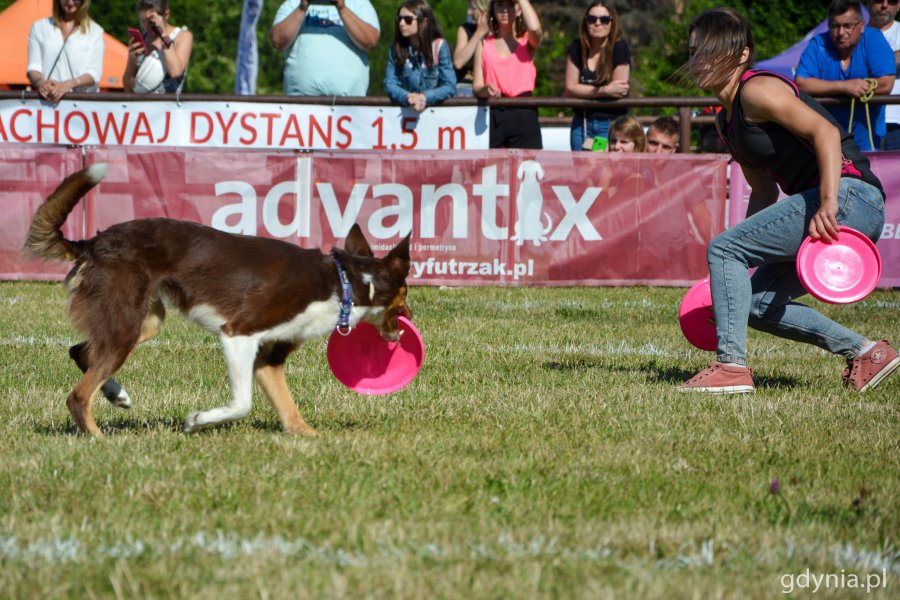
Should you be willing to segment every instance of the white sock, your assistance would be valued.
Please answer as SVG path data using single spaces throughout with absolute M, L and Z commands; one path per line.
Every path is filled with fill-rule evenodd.
M 729 363 L 720 363 L 726 366 L 738 367 L 741 368 L 746 368 L 746 365 L 744 365 L 732 362 L 727 362 Z
M 871 342 L 865 346 L 858 352 L 857 357 L 859 357 L 863 355 L 873 348 L 876 344 L 877 343 L 873 341 Z

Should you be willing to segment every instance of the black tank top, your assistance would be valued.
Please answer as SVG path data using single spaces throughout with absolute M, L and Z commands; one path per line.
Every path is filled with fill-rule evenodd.
M 870 163 L 861 153 L 853 138 L 834 118 L 826 109 L 796 86 L 793 81 L 776 73 L 752 69 L 743 74 L 733 104 L 729 122 L 723 109 L 717 116 L 717 126 L 733 157 L 742 165 L 763 170 L 777 183 L 784 193 L 791 195 L 819 186 L 820 172 L 813 146 L 807 141 L 774 122 L 752 123 L 745 119 L 740 100 L 743 87 L 748 80 L 757 76 L 770 76 L 778 78 L 790 85 L 800 99 L 837 128 L 841 133 L 842 175 L 860 179 L 878 188 L 884 194 L 882 184 L 870 169 Z
M 465 83 L 471 85 L 474 79 L 474 58 L 460 69 L 455 70 L 458 83 Z M 468 39 L 471 39 L 477 30 L 477 24 L 466 22 L 461 25 L 468 37 Z

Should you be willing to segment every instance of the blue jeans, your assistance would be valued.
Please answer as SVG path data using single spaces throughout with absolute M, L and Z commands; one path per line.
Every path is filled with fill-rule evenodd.
M 799 247 L 807 235 L 809 223 L 819 206 L 819 188 L 813 188 L 779 201 L 724 232 L 711 242 L 707 253 L 717 334 L 717 361 L 746 365 L 747 326 L 782 337 L 814 345 L 852 360 L 864 344 L 866 338 L 826 317 L 810 307 L 794 301 L 807 293 L 796 272 L 795 260 Z M 880 237 L 884 222 L 884 197 L 877 188 L 857 179 L 842 176 L 839 187 L 837 220 L 840 224 L 856 229 L 874 241 Z M 759 267 L 751 278 L 747 270 L 753 267 Z
M 573 151 L 578 151 L 583 150 L 583 143 L 585 139 L 585 129 L 587 130 L 587 138 L 592 139 L 595 137 L 608 137 L 609 125 L 613 119 L 588 119 L 586 129 L 584 122 L 584 118 L 576 114 L 573 118 L 570 128 L 570 146 Z
M 882 150 L 900 150 L 900 124 L 892 124 L 888 123 L 888 131 L 882 142 Z

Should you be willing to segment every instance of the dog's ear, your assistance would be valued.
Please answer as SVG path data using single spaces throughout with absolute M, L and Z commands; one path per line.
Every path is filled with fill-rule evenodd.
M 411 232 L 395 246 L 384 259 L 386 263 L 393 273 L 403 279 L 407 278 L 410 268 L 410 246 Z
M 373 251 L 365 238 L 359 225 L 355 223 L 352 227 L 345 241 L 344 249 L 352 255 L 370 257 L 374 257 Z

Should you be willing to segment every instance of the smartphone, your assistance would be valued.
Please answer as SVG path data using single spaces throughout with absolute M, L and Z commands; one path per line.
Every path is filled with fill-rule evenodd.
M 135 28 L 129 28 L 128 31 L 132 43 L 139 42 L 143 46 L 145 54 L 149 54 L 150 50 L 143 36 L 141 31 Z
M 336 0 L 307 0 L 309 5 L 332 5 L 336 3 Z
M 598 136 L 594 138 L 592 146 L 592 151 L 607 151 L 608 147 L 608 138 Z

